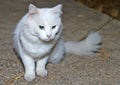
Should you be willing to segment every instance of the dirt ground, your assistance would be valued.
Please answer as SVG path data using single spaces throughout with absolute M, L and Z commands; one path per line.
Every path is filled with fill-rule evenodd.
M 0 85 L 120 85 L 120 21 L 114 19 L 104 14 L 102 14 L 94 10 L 81 5 L 73 0 L 21 0 L 1 0 L 0 3 L 0 56 Z M 48 76 L 44 78 L 40 77 L 37 77 L 33 82 L 29 83 L 24 80 L 23 76 L 24 70 L 22 65 L 19 59 L 13 50 L 13 43 L 12 39 L 13 35 L 13 31 L 17 23 L 20 19 L 28 10 L 28 5 L 31 3 L 35 4 L 38 7 L 51 7 L 55 5 L 60 3 L 63 4 L 63 25 L 64 23 L 63 37 L 65 41 L 72 40 L 78 41 L 85 37 L 89 32 L 94 31 L 99 31 L 102 37 L 102 50 L 101 54 L 97 54 L 96 56 L 90 57 L 71 55 L 66 55 L 64 59 L 61 63 L 57 64 L 48 64 L 47 67 L 48 72 Z

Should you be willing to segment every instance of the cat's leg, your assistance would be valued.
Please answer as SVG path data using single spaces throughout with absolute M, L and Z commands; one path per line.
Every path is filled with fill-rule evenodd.
M 25 68 L 25 72 L 24 76 L 25 80 L 29 82 L 35 79 L 35 63 L 33 59 L 29 56 L 25 54 L 24 55 L 23 53 L 21 58 Z
M 64 58 L 65 50 L 64 41 L 62 40 L 60 40 L 57 44 L 55 48 L 53 50 L 50 55 L 49 62 L 54 63 L 58 63 Z
M 44 58 L 37 61 L 37 65 L 36 70 L 37 75 L 44 77 L 48 75 L 47 74 L 46 65 L 48 60 L 48 56 L 44 57 Z

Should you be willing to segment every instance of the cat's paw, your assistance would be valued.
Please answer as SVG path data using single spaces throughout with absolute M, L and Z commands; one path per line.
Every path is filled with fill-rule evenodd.
M 30 73 L 26 73 L 24 76 L 24 79 L 29 82 L 33 81 L 35 78 L 35 73 L 29 74 Z
M 42 68 L 43 69 L 37 69 L 36 71 L 37 75 L 42 77 L 46 77 L 48 73 L 47 70 Z

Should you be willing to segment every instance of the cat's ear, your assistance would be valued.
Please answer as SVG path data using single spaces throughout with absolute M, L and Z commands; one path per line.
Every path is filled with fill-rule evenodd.
M 62 5 L 60 4 L 56 6 L 52 8 L 51 7 L 51 12 L 57 14 L 62 14 Z
M 37 13 L 38 11 L 37 12 L 37 7 L 35 5 L 31 4 L 29 6 L 29 15 L 32 15 Z

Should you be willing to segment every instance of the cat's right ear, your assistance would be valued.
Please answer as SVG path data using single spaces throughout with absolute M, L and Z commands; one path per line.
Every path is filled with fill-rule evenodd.
M 35 5 L 31 4 L 29 6 L 29 15 L 32 15 L 37 13 L 38 11 L 37 12 L 37 7 Z
M 62 5 L 60 4 L 56 6 L 51 9 L 51 11 L 55 14 L 60 14 L 61 16 L 62 12 Z

